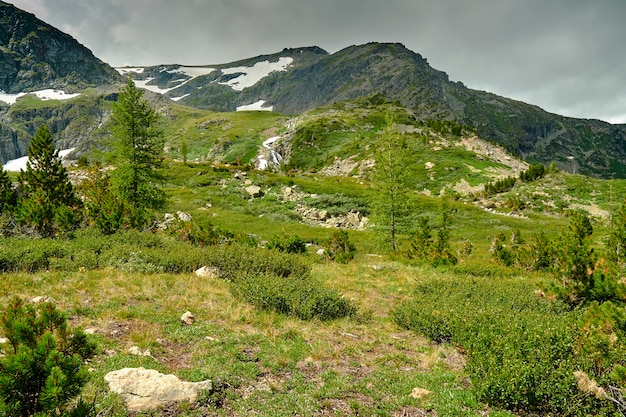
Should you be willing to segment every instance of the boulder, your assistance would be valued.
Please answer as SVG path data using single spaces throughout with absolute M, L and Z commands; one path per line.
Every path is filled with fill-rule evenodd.
M 192 216 L 188 213 L 180 211 L 178 211 L 177 214 L 178 219 L 184 222 L 190 222 L 193 220 Z
M 181 317 L 181 322 L 186 325 L 191 325 L 195 322 L 195 318 L 193 314 L 189 311 L 186 311 Z
M 196 276 L 207 278 L 219 278 L 219 268 L 211 266 L 203 266 L 194 272 Z
M 119 394 L 125 402 L 129 411 L 134 412 L 153 410 L 172 402 L 178 402 L 187 401 L 191 403 L 196 403 L 199 391 L 210 391 L 214 388 L 210 380 L 199 382 L 187 382 L 179 380 L 175 375 L 168 375 L 162 374 L 157 371 L 143 368 L 126 368 L 110 372 L 105 375 L 104 379 L 109 385 L 110 391 Z
M 258 186 L 253 185 L 246 187 L 245 190 L 251 197 L 255 198 L 260 197 L 262 196 L 262 192 L 260 187 Z
M 347 221 L 350 226 L 355 227 L 359 227 L 359 226 L 361 222 L 361 215 L 359 212 L 353 213 L 355 212 L 349 212 L 347 215 Z

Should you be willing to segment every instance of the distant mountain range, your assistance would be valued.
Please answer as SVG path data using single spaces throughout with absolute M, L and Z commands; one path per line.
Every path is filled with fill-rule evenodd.
M 562 167 L 583 174 L 607 178 L 626 178 L 626 125 L 612 125 L 598 120 L 576 119 L 549 113 L 538 107 L 485 92 L 470 89 L 458 82 L 451 82 L 445 73 L 432 68 L 423 57 L 400 44 L 376 43 L 349 47 L 331 55 L 319 47 L 290 48 L 271 55 L 263 55 L 231 63 L 192 67 L 176 65 L 113 69 L 72 38 L 9 4 L 0 1 L 0 88 L 7 96 L 53 88 L 75 93 L 97 85 L 104 89 L 100 93 L 67 102 L 66 109 L 55 114 L 39 114 L 37 109 L 25 109 L 27 114 L 12 111 L 13 106 L 0 104 L 0 161 L 22 156 L 36 123 L 52 122 L 53 133 L 67 145 L 75 145 L 97 133 L 94 125 L 100 125 L 107 116 L 107 101 L 116 99 L 111 88 L 118 88 L 122 76 L 131 73 L 138 85 L 185 105 L 212 111 L 271 110 L 289 115 L 296 115 L 332 103 L 377 95 L 406 107 L 419 120 L 450 120 L 473 128 L 479 136 L 502 145 L 512 153 L 527 160 L 547 164 L 554 161 Z M 80 127 L 66 115 L 76 112 L 77 102 L 87 114 Z M 71 134 L 66 130 L 72 124 Z

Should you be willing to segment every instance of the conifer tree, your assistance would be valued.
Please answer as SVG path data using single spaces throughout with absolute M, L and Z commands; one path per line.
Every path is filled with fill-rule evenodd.
M 7 173 L 0 163 L 0 214 L 7 212 L 11 212 L 14 210 L 17 203 L 17 194 L 13 187 L 12 182 Z
M 89 406 L 78 400 L 78 405 L 72 405 L 72 399 L 79 394 L 88 377 L 88 373 L 83 361 L 94 355 L 96 346 L 90 341 L 82 330 L 68 328 L 66 316 L 51 303 L 28 304 L 18 297 L 12 299 L 0 314 L 0 331 L 9 341 L 0 346 L 0 416 L 24 417 L 35 416 L 85 416 L 92 414 Z
M 122 227 L 124 211 L 122 201 L 112 192 L 110 182 L 110 176 L 96 165 L 88 172 L 87 177 L 80 185 L 81 194 L 84 198 L 86 211 L 86 215 L 101 232 L 108 235 L 113 233 Z
M 386 244 L 395 252 L 398 247 L 397 235 L 403 227 L 407 224 L 409 216 L 409 207 L 408 203 L 409 193 L 407 162 L 408 150 L 398 131 L 391 114 L 387 112 L 385 129 L 379 138 L 378 146 L 375 152 L 375 167 L 372 178 L 376 191 L 372 209 L 372 213 L 376 229 Z
M 124 206 L 125 215 L 131 227 L 140 228 L 146 225 L 150 218 L 153 210 L 162 208 L 165 202 L 165 194 L 161 188 L 164 178 L 162 172 L 164 139 L 162 130 L 159 126 L 159 116 L 143 97 L 143 91 L 137 89 L 131 77 L 125 87 L 120 91 L 118 101 L 114 106 L 112 115 L 113 157 L 116 167 L 111 176 L 112 188 Z
M 67 230 L 74 226 L 80 205 L 66 171 L 58 155 L 58 151 L 54 147 L 52 135 L 46 125 L 41 125 L 32 139 L 28 149 L 28 155 L 27 170 L 21 172 L 19 180 L 22 187 L 24 196 L 18 209 L 17 217 L 22 223 L 35 228 L 42 236 L 50 236 L 60 230 Z
M 607 242 L 608 257 L 610 261 L 614 263 L 618 268 L 622 269 L 626 264 L 626 201 L 624 201 L 618 210 L 612 214 L 609 236 Z

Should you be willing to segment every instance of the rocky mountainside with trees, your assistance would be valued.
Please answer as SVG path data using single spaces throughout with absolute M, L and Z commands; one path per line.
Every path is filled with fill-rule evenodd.
M 459 82 L 451 82 L 446 73 L 432 68 L 424 57 L 397 43 L 370 43 L 365 45 L 351 46 L 331 55 L 319 47 L 287 48 L 278 53 L 259 56 L 231 63 L 193 67 L 170 65 L 118 70 L 132 73 L 139 85 L 185 105 L 205 110 L 234 111 L 248 108 L 270 110 L 289 115 L 296 115 L 333 103 L 378 95 L 383 101 L 396 101 L 409 110 L 417 121 L 449 121 L 474 129 L 480 137 L 505 147 L 509 152 L 530 162 L 549 164 L 554 161 L 560 169 L 601 178 L 626 178 L 626 126 L 609 124 L 598 120 L 574 119 L 546 112 L 539 107 L 469 88 Z M 119 74 L 72 38 L 7 3 L 0 2 L 0 90 L 16 93 L 51 87 L 84 93 L 80 97 L 60 104 L 54 100 L 44 102 L 33 97 L 23 97 L 10 107 L 0 103 L 0 162 L 24 156 L 30 139 L 42 121 L 48 124 L 58 146 L 86 148 L 101 141 L 99 128 L 108 118 L 120 78 Z M 107 92 L 92 90 L 86 95 L 85 87 L 94 85 L 106 86 Z M 74 115 L 79 102 L 81 116 Z
M 261 56 L 251 60 L 213 67 L 217 70 L 206 76 L 197 78 L 181 87 L 183 91 L 161 82 L 155 75 L 156 70 L 163 72 L 163 67 L 149 68 L 140 78 L 153 80 L 149 83 L 169 89 L 166 94 L 171 97 L 182 97 L 179 102 L 198 108 L 219 111 L 235 111 L 237 107 L 263 100 L 265 105 L 280 113 L 294 115 L 337 102 L 378 95 L 386 100 L 397 101 L 412 112 L 418 121 L 434 120 L 451 121 L 473 128 L 480 136 L 503 146 L 510 152 L 525 159 L 546 164 L 554 162 L 562 169 L 599 177 L 625 177 L 626 167 L 623 162 L 626 158 L 626 126 L 610 124 L 602 121 L 570 118 L 547 112 L 538 107 L 483 91 L 473 90 L 458 82 L 451 82 L 446 73 L 432 68 L 425 58 L 399 44 L 370 43 L 365 45 L 351 46 L 333 54 L 328 54 L 317 48 L 286 49 L 277 54 Z M 225 83 L 223 68 L 239 67 L 264 61 L 275 62 L 282 58 L 293 58 L 292 64 L 284 71 L 274 71 L 252 86 L 237 91 Z

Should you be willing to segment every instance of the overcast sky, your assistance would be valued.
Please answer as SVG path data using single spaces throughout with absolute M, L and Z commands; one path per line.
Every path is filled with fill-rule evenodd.
M 191 65 L 219 64 L 279 51 L 286 47 L 318 46 L 332 53 L 351 45 L 372 42 L 399 42 L 425 57 L 434 68 L 446 72 L 453 81 L 461 81 L 470 88 L 484 90 L 537 105 L 548 111 L 574 117 L 596 118 L 615 123 L 626 123 L 626 0 L 7 0 L 71 35 L 94 52 L 97 57 L 114 66 L 175 63 Z

